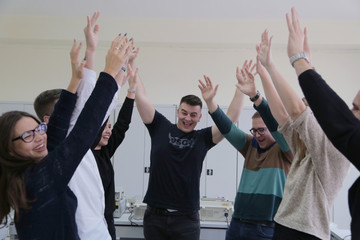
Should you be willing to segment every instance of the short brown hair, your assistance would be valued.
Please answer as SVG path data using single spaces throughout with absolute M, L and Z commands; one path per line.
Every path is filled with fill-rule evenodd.
M 257 111 L 253 114 L 252 119 L 258 118 L 262 118 L 260 114 L 259 115 L 259 111 L 258 113 Z
M 187 95 L 183 97 L 182 98 L 180 102 L 180 104 L 184 102 L 185 103 L 191 106 L 200 106 L 201 110 L 202 108 L 202 102 L 200 98 L 194 95 Z
M 43 121 L 44 116 L 46 115 L 50 116 L 54 110 L 54 107 L 57 99 L 58 100 L 59 99 L 62 89 L 50 89 L 52 90 L 48 90 L 44 91 L 37 96 L 34 102 L 34 108 L 37 115 L 40 120 Z

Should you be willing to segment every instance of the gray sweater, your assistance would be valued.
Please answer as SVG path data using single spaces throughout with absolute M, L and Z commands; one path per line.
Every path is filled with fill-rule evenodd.
M 348 172 L 350 164 L 347 160 L 332 144 L 323 132 L 310 109 L 308 107 L 293 123 L 290 118 L 287 121 L 279 130 L 284 136 L 291 149 L 294 154 L 294 158 L 286 181 L 283 199 L 275 216 L 274 220 L 281 225 L 303 232 L 313 235 L 321 239 L 330 239 L 330 210 Z M 300 160 L 296 153 L 297 149 L 296 143 L 299 135 L 306 145 L 307 151 L 306 156 Z

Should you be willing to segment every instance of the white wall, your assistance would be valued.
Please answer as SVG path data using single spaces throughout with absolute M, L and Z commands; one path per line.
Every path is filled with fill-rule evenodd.
M 290 65 L 286 54 L 287 28 L 285 21 L 236 20 L 172 19 L 114 19 L 101 16 L 99 21 L 100 27 L 100 42 L 97 53 L 97 71 L 103 70 L 105 55 L 112 39 L 120 32 L 126 32 L 133 37 L 140 48 L 138 62 L 140 73 L 150 98 L 155 104 L 175 104 L 184 95 L 190 93 L 200 94 L 196 84 L 203 74 L 209 75 L 215 83 L 221 83 L 217 98 L 219 104 L 228 105 L 234 91 L 236 66 L 241 66 L 244 59 L 255 59 L 255 44 L 259 42 L 261 32 L 267 27 L 274 36 L 273 44 L 273 57 L 283 74 L 301 95 L 294 72 Z M 37 94 L 47 88 L 66 87 L 70 74 L 69 51 L 74 38 L 84 41 L 83 30 L 87 18 L 31 17 L 0 16 L 0 77 L 1 81 L 0 100 L 21 101 L 32 101 Z M 304 23 L 309 29 L 309 35 L 313 53 L 313 62 L 315 67 L 326 79 L 331 86 L 350 104 L 358 89 L 360 46 L 360 32 L 353 32 L 360 28 L 360 21 L 313 21 Z

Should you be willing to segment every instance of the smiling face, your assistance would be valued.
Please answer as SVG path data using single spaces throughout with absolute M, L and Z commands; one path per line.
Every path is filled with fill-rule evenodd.
M 257 129 L 263 128 L 265 129 L 262 135 L 260 135 L 258 131 L 256 132 L 254 136 L 260 147 L 260 148 L 265 149 L 275 142 L 275 140 L 272 136 L 270 132 L 267 128 L 264 122 L 261 117 L 257 117 L 252 119 L 252 128 Z
M 102 147 L 108 145 L 109 138 L 111 137 L 112 133 L 110 120 L 108 120 L 104 129 L 102 133 L 101 139 L 100 140 L 98 144 L 95 149 L 98 150 Z
M 48 154 L 47 145 L 47 137 L 46 133 L 42 134 L 35 133 L 33 141 L 29 142 L 25 142 L 21 139 L 16 140 L 12 142 L 13 146 L 13 150 L 10 154 L 19 156 L 23 158 L 36 160 L 40 160 L 44 158 Z M 15 138 L 21 135 L 25 132 L 30 131 L 34 129 L 40 125 L 34 119 L 30 117 L 22 117 L 15 125 L 13 134 L 14 138 Z
M 193 106 L 184 102 L 180 104 L 180 106 L 177 111 L 178 117 L 177 127 L 182 131 L 185 132 L 189 132 L 193 131 L 197 124 L 200 120 L 202 115 L 201 112 L 201 108 L 199 105 Z

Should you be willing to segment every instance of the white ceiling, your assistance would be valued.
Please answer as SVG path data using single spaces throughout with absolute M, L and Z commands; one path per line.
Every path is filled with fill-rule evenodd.
M 179 0 L 175 1 L 171 0 L 0 0 L 0 15 L 46 16 L 71 17 L 89 15 L 96 10 L 100 10 L 102 17 L 141 18 L 183 18 L 187 19 L 191 18 L 230 19 L 283 19 L 286 12 L 289 12 L 291 7 L 295 6 L 299 12 L 302 19 L 337 20 L 360 20 L 360 0 Z

